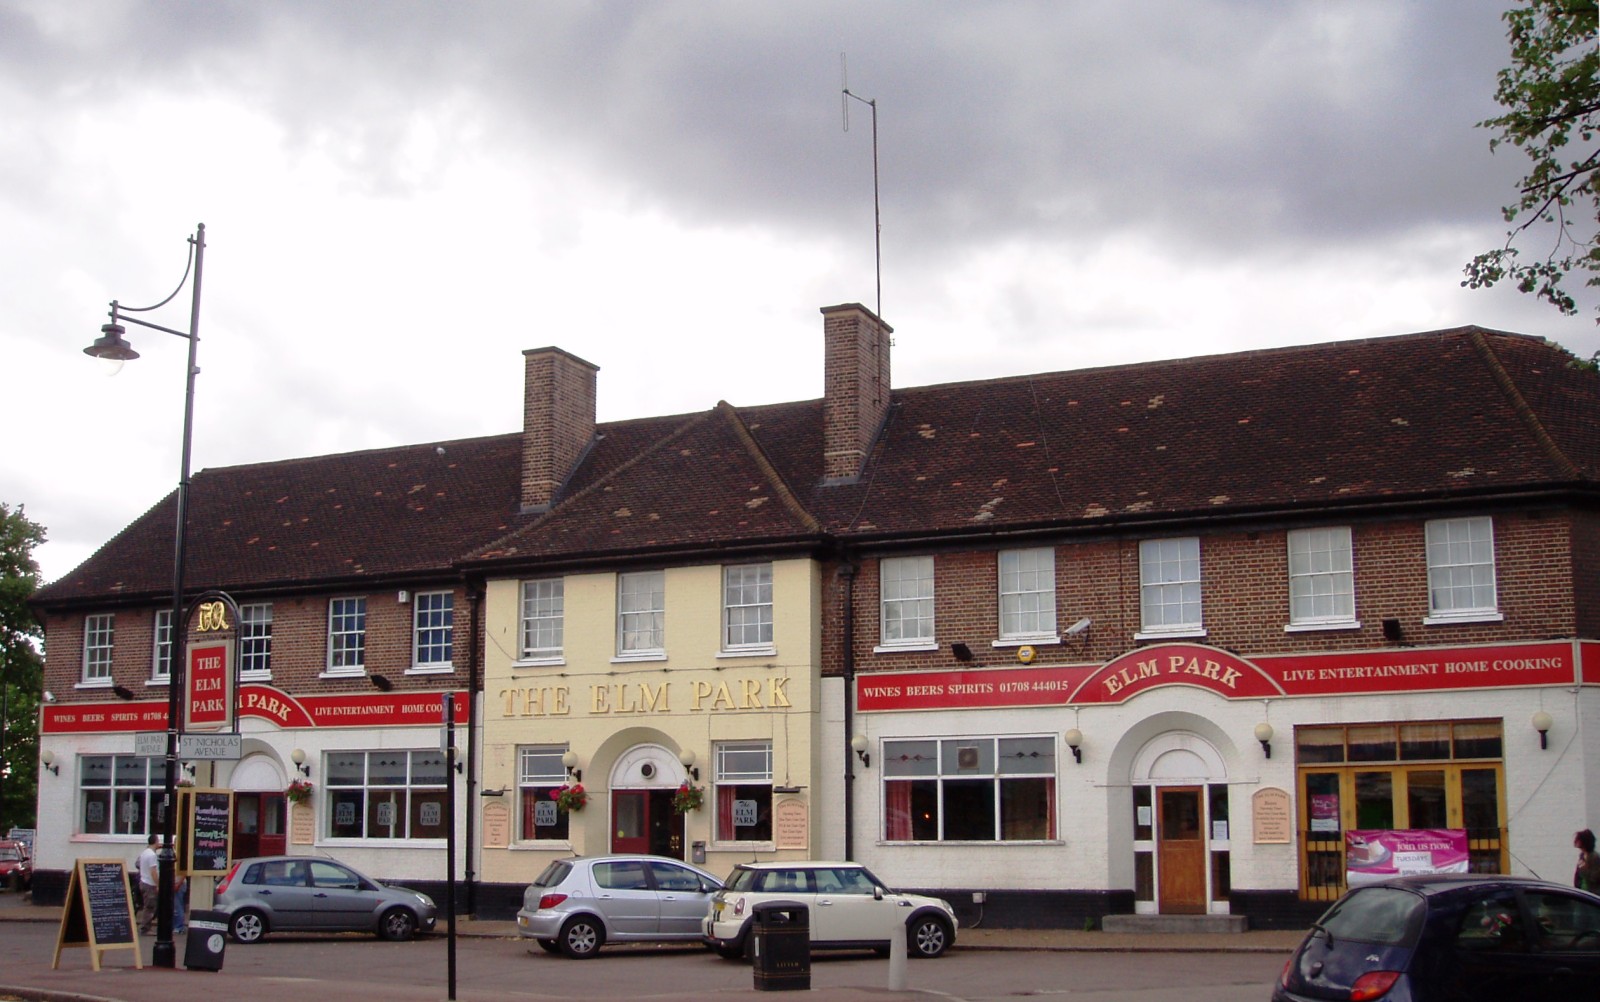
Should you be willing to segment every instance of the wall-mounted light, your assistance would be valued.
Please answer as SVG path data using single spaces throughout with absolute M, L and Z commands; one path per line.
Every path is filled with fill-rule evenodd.
M 961 662 L 971 662 L 973 659 L 973 654 L 971 649 L 967 644 L 960 642 L 951 643 L 951 652 L 956 659 Z
M 191 762 L 192 763 L 183 763 L 181 767 L 186 776 L 191 780 L 195 778 L 197 770 L 196 764 Z
M 393 684 L 387 676 L 380 674 L 373 674 L 369 676 L 369 681 L 373 686 L 381 691 L 389 691 L 393 688 Z
M 118 698 L 129 701 L 135 699 L 134 692 L 122 684 L 117 684 L 112 687 L 113 692 Z
M 1083 733 L 1075 727 L 1065 731 L 1064 737 L 1065 741 L 1072 753 L 1076 763 L 1081 764 L 1082 759 L 1081 746 L 1083 739 Z
M 1260 744 L 1266 758 L 1271 759 L 1271 740 L 1274 734 L 1274 729 L 1270 723 L 1264 721 L 1255 726 L 1254 733 L 1255 738 Z
M 870 755 L 868 751 L 869 745 L 868 739 L 863 735 L 858 733 L 851 737 L 850 745 L 864 767 L 870 768 Z
M 686 773 L 695 780 L 698 781 L 700 777 L 700 771 L 694 764 L 696 757 L 695 752 L 691 749 L 685 748 L 679 752 L 678 758 L 680 763 L 685 769 Z
M 503 797 L 506 793 L 506 788 L 500 788 L 494 789 L 484 788 L 480 790 L 480 797 Z
M 303 775 L 309 777 L 311 773 L 311 768 L 307 761 L 307 756 L 303 749 L 299 748 L 294 748 L 291 753 L 291 759 L 298 771 Z
M 1532 725 L 1539 734 L 1540 746 L 1542 750 L 1547 749 L 1548 733 L 1553 724 L 1553 719 L 1548 712 L 1541 710 L 1535 713 L 1532 718 Z
M 1403 633 L 1400 620 L 1396 618 L 1383 618 L 1382 623 L 1382 634 L 1386 641 L 1397 644 L 1403 642 Z
M 53 752 L 49 750 L 43 750 L 40 755 L 40 761 L 43 767 L 55 775 L 59 775 L 59 767 L 55 763 L 55 756 Z
M 464 769 L 464 764 L 461 759 L 460 748 L 451 746 L 449 750 L 449 760 L 452 764 L 454 769 L 458 774 L 463 773 Z
M 582 776 L 582 770 L 577 767 L 580 760 L 574 751 L 569 749 L 562 756 L 562 764 L 566 768 L 568 776 L 576 782 L 581 782 Z

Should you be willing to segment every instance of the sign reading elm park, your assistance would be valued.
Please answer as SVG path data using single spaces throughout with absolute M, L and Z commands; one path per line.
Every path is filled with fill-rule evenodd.
M 294 696 L 267 684 L 245 684 L 238 687 L 238 716 L 270 720 L 279 727 L 348 727 L 439 726 L 442 692 L 352 694 L 320 696 Z M 41 707 L 41 730 L 45 733 L 109 733 L 165 730 L 166 722 L 166 700 L 109 703 L 54 705 Z M 464 723 L 466 701 L 464 693 L 457 693 L 453 702 L 458 724 Z
M 232 641 L 206 641 L 190 644 L 187 651 L 183 731 L 220 731 L 233 729 L 234 685 L 233 655 L 235 646 Z
M 1523 686 L 1570 685 L 1582 682 L 1580 667 L 1585 654 L 1598 666 L 1592 681 L 1600 681 L 1600 644 L 1554 641 L 1455 648 L 1423 648 L 1246 657 L 1204 645 L 1181 643 L 1158 644 L 1134 650 L 1102 665 L 1071 665 L 920 672 L 890 672 L 859 675 L 857 679 L 857 711 L 870 712 L 1119 703 L 1161 686 L 1185 685 L 1209 690 L 1227 698 L 1264 698 L 1429 691 Z

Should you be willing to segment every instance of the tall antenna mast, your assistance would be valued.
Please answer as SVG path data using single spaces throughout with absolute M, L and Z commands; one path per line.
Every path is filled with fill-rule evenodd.
M 874 214 L 875 269 L 877 288 L 876 315 L 882 320 L 881 243 L 881 219 L 879 201 L 878 147 L 876 101 L 865 99 L 851 92 L 848 86 L 846 59 L 845 53 L 841 52 L 841 66 L 843 130 L 849 132 L 849 100 L 853 99 L 864 103 L 871 109 L 872 127 Z

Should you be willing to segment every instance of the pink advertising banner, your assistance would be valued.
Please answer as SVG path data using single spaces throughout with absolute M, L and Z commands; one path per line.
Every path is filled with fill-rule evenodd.
M 1468 871 L 1468 843 L 1465 829 L 1409 829 L 1405 830 L 1350 830 L 1345 832 L 1347 867 L 1347 883 L 1352 887 L 1400 875 L 1436 873 L 1464 873 Z

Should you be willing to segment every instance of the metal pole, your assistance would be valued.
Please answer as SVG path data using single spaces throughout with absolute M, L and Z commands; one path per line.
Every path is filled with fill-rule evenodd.
M 180 478 L 176 506 L 172 608 L 168 687 L 168 711 L 163 804 L 162 847 L 158 855 L 157 937 L 152 950 L 152 966 L 174 968 L 176 953 L 173 941 L 175 865 L 176 786 L 178 769 L 180 696 L 186 671 L 182 654 L 183 606 L 187 525 L 187 507 L 190 478 L 195 379 L 197 372 L 198 322 L 202 288 L 205 226 L 201 223 L 192 239 L 194 266 L 188 348 Z
M 447 957 L 448 999 L 452 1002 L 456 999 L 457 973 L 456 953 L 457 939 L 455 898 L 456 894 L 455 838 L 456 819 L 455 800 L 456 796 L 455 767 L 456 760 L 453 694 L 447 693 L 442 699 L 445 733 L 447 780 L 446 822 L 447 828 L 447 919 L 449 926 L 447 942 Z

